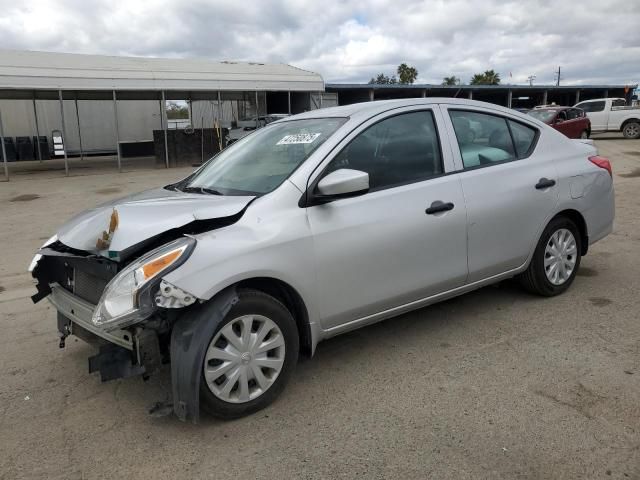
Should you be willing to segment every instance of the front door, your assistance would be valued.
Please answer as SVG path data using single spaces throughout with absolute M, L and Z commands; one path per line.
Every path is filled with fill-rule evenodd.
M 539 133 L 536 127 L 495 113 L 451 106 L 447 110 L 452 123 L 448 127 L 454 131 L 452 147 L 457 154 L 463 171 L 459 174 L 467 206 L 468 224 L 468 247 L 469 283 L 494 276 L 522 266 L 535 246 L 545 223 L 556 207 L 558 200 L 557 174 L 552 153 L 537 154 L 535 150 L 536 139 Z M 475 125 L 481 135 L 469 135 L 465 128 L 468 124 Z
M 313 237 L 321 321 L 323 329 L 332 329 L 361 318 L 385 311 L 464 284 L 467 274 L 466 241 L 466 215 L 460 180 L 457 174 L 444 175 L 442 155 L 432 110 L 421 110 L 398 114 L 366 124 L 331 161 L 319 178 L 337 169 L 348 168 L 368 172 L 371 191 L 361 196 L 336 200 L 329 204 L 308 207 L 308 218 Z M 439 203 L 451 204 L 451 209 L 426 212 L 434 203 L 438 207 Z

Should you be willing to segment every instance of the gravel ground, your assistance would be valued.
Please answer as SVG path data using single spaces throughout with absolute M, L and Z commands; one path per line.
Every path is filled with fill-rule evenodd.
M 154 401 L 166 400 L 170 385 L 168 368 L 145 383 L 139 377 L 103 384 L 86 370 L 91 347 L 70 338 L 64 351 L 58 348 L 54 311 L 45 301 L 33 306 L 28 297 L 35 291 L 25 270 L 36 248 L 72 213 L 119 196 L 178 179 L 189 170 L 137 170 L 120 174 L 84 169 L 67 179 L 58 171 L 16 175 L 10 183 L 0 183 L 0 253 L 0 478 L 376 478 L 622 478 L 640 478 L 640 217 L 640 142 L 602 135 L 596 141 L 601 153 L 613 160 L 617 198 L 616 231 L 589 251 L 572 288 L 559 298 L 543 299 L 524 294 L 513 282 L 506 282 L 324 342 L 313 359 L 302 361 L 282 397 L 271 407 L 251 417 L 227 423 L 205 418 L 200 425 L 183 424 L 173 417 L 152 418 L 145 412 Z

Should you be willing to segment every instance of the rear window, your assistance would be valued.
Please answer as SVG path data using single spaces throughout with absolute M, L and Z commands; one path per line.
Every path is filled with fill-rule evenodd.
M 518 158 L 522 158 L 528 156 L 534 145 L 536 136 L 536 130 L 532 128 L 511 120 L 508 120 L 511 131 Z
M 587 102 L 576 105 L 585 112 L 600 112 L 604 110 L 606 102 L 604 101 L 597 101 L 593 102 Z
M 552 110 L 535 109 L 526 113 L 529 115 L 545 123 L 550 123 L 554 118 L 556 114 L 556 110 Z
M 473 111 L 450 110 L 449 114 L 453 125 L 465 169 L 511 161 L 528 156 L 534 147 L 537 134 L 536 129 L 498 115 L 488 114 Z

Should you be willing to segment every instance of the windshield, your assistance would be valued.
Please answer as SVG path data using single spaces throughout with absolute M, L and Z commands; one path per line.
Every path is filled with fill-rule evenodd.
M 550 123 L 553 119 L 556 113 L 556 110 L 543 110 L 540 109 L 536 110 L 532 110 L 526 113 L 529 115 L 545 123 Z
M 321 118 L 315 119 L 296 120 L 272 124 L 251 134 L 224 150 L 193 175 L 181 189 L 193 191 L 199 190 L 203 193 L 214 193 L 225 195 L 262 195 L 275 189 L 347 120 L 344 118 Z

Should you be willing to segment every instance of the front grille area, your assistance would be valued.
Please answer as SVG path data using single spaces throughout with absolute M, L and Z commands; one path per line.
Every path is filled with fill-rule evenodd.
M 43 258 L 47 272 L 47 283 L 55 282 L 71 293 L 96 306 L 108 282 L 117 274 L 118 266 L 115 262 L 106 259 L 94 257 L 56 256 L 45 256 Z
M 95 305 L 99 302 L 101 296 L 108 282 L 108 280 L 103 279 L 77 268 L 74 269 L 73 293 L 79 297 Z

